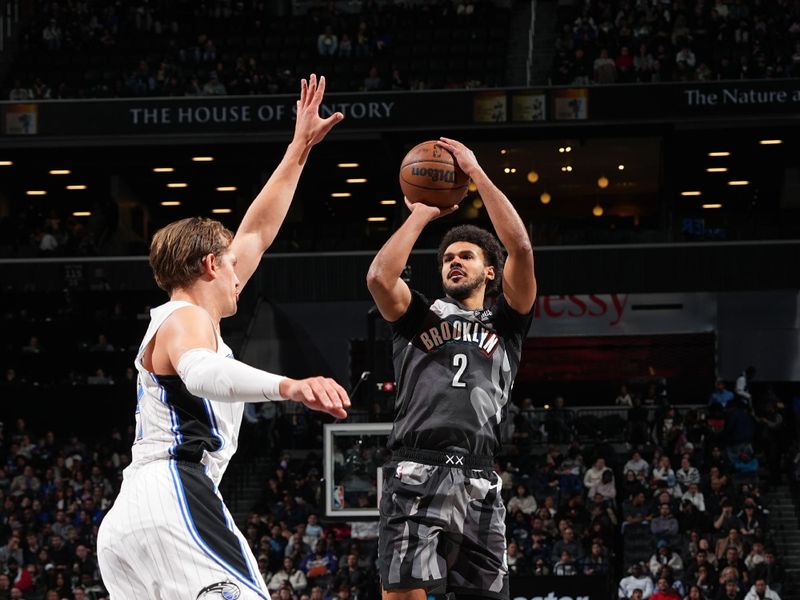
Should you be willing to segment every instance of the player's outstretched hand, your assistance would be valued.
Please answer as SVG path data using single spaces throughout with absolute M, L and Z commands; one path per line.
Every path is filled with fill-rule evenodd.
M 407 207 L 412 213 L 424 215 L 428 222 L 453 213 L 459 208 L 458 204 L 445 208 L 427 205 L 421 202 L 411 203 L 404 195 L 404 200 Z
M 440 137 L 437 145 L 452 153 L 462 171 L 471 178 L 476 171 L 480 169 L 479 164 L 472 150 L 459 141 L 445 137 Z
M 297 111 L 295 129 L 295 138 L 307 146 L 313 146 L 322 140 L 334 126 L 344 118 L 342 112 L 337 112 L 324 119 L 319 115 L 319 108 L 323 98 L 326 84 L 324 75 L 317 80 L 316 74 L 312 74 L 308 81 L 302 78 L 301 85 L 301 96 L 297 103 Z
M 285 398 L 302 403 L 310 409 L 327 413 L 338 419 L 342 419 L 347 417 L 346 409 L 351 406 L 350 400 L 346 391 L 335 380 L 325 377 L 312 377 L 307 379 L 297 380 L 286 378 L 280 383 L 280 394 Z

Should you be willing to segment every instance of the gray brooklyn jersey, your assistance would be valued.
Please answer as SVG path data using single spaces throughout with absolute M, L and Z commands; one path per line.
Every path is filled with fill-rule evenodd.
M 403 317 L 393 323 L 393 358 L 397 387 L 394 426 L 388 442 L 390 450 L 405 447 L 441 451 L 449 450 L 484 456 L 493 456 L 501 444 L 500 424 L 505 417 L 511 388 L 519 366 L 523 340 L 530 326 L 532 314 L 521 315 L 508 306 L 502 294 L 494 305 L 479 311 L 468 310 L 450 298 L 439 299 L 432 304 L 419 292 L 413 291 L 411 304 Z

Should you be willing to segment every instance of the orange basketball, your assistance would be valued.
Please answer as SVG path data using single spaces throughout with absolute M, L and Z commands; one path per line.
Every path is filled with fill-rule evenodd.
M 410 203 L 420 202 L 431 206 L 450 207 L 460 202 L 467 192 L 469 179 L 457 164 L 452 154 L 448 151 L 436 145 L 436 141 L 426 141 L 416 146 L 409 151 L 401 163 L 399 178 L 401 189 Z

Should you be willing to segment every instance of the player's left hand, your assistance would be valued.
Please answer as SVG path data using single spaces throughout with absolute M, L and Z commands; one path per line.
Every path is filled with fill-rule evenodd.
M 337 112 L 324 119 L 319 115 L 319 108 L 324 95 L 326 84 L 324 75 L 317 80 L 316 74 L 312 74 L 308 81 L 302 78 L 301 85 L 301 96 L 297 103 L 297 109 L 294 139 L 301 142 L 309 148 L 321 141 L 336 124 L 343 120 L 344 116 L 341 112 Z
M 294 401 L 301 402 L 310 409 L 327 413 L 338 419 L 343 419 L 347 417 L 346 409 L 351 406 L 350 400 L 346 391 L 335 380 L 324 377 L 312 377 L 307 379 L 297 380 L 286 378 L 281 382 L 280 392 L 283 397 Z
M 457 163 L 463 172 L 472 179 L 474 173 L 481 168 L 472 150 L 459 141 L 450 138 L 440 137 L 437 145 L 452 153 Z

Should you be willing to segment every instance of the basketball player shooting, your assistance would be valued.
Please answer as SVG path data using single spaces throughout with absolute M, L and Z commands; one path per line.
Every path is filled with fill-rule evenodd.
M 125 470 L 120 494 L 101 524 L 98 536 L 98 557 L 103 579 L 114 600 L 269 599 L 269 594 L 247 541 L 234 524 L 217 488 L 236 447 L 245 402 L 292 400 L 342 419 L 350 402 L 344 389 L 331 379 L 320 377 L 296 380 L 262 371 L 238 362 L 220 336 L 220 320 L 236 313 L 239 294 L 257 268 L 263 252 L 271 245 L 286 215 L 309 152 L 343 117 L 339 112 L 323 120 L 317 113 L 324 94 L 325 80 L 311 75 L 309 82 L 302 80 L 294 137 L 278 167 L 248 209 L 235 236 L 218 221 L 197 217 L 175 222 L 156 232 L 151 244 L 150 261 L 157 284 L 169 294 L 171 300 L 151 311 L 151 321 L 134 363 L 138 371 L 136 429 L 131 464 Z
M 441 137 L 439 146 L 453 155 L 458 165 L 476 184 L 498 236 L 508 253 L 506 260 L 497 239 L 487 231 L 470 225 L 455 227 L 446 234 L 437 253 L 445 296 L 432 303 L 400 278 L 417 238 L 430 221 L 453 212 L 457 207 L 441 208 L 406 201 L 412 213 L 375 256 L 366 280 L 379 311 L 392 326 L 394 366 L 398 384 L 393 428 L 388 443 L 393 458 L 385 465 L 380 510 L 379 568 L 384 600 L 425 600 L 428 593 L 454 595 L 458 600 L 509 599 L 504 510 L 499 475 L 491 469 L 501 442 L 501 425 L 520 360 L 522 343 L 531 322 L 536 289 L 532 247 L 523 223 L 508 199 L 490 180 L 469 148 L 454 140 Z M 498 295 L 494 303 L 487 302 L 490 295 Z

